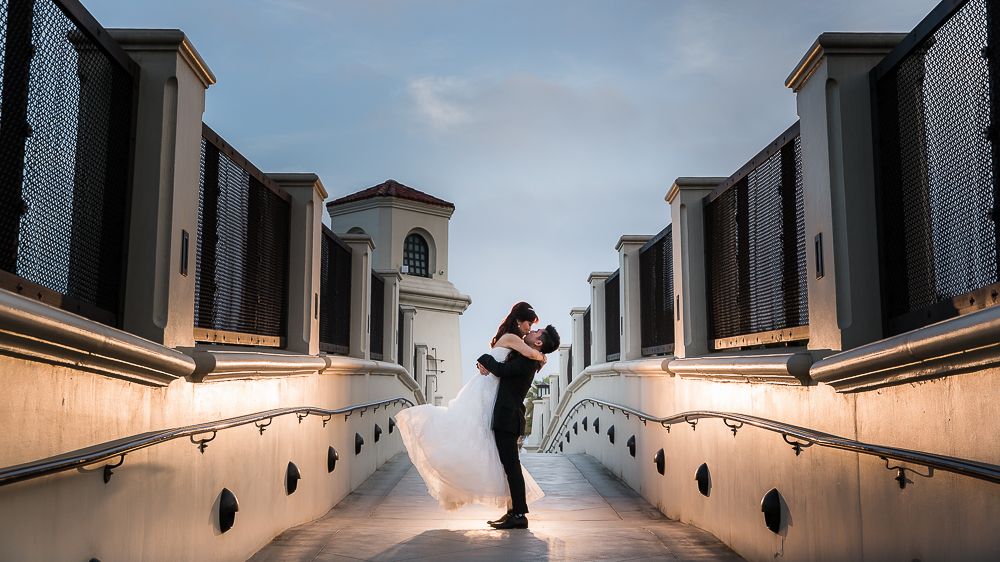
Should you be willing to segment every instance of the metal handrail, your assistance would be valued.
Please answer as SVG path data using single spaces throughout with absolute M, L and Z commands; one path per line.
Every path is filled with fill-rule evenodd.
M 97 463 L 102 461 L 124 456 L 130 453 L 180 438 L 189 437 L 203 454 L 208 442 L 214 440 L 218 431 L 267 420 L 268 424 L 256 425 L 262 434 L 274 418 L 294 414 L 298 416 L 300 422 L 309 415 L 324 415 L 323 426 L 335 415 L 345 415 L 345 421 L 354 411 L 360 411 L 361 418 L 368 409 L 374 410 L 401 402 L 413 407 L 414 402 L 403 396 L 389 399 L 350 406 L 334 410 L 309 406 L 274 409 L 232 418 L 139 434 L 46 458 L 0 469 L 0 486 L 36 478 Z M 194 436 L 212 433 L 211 438 L 194 440 Z
M 622 405 L 590 398 L 580 399 L 567 413 L 545 452 L 553 452 L 571 417 L 582 405 L 593 404 L 603 409 L 607 408 L 613 413 L 618 409 L 628 418 L 634 414 L 644 425 L 648 422 L 658 423 L 669 430 L 672 425 L 686 423 L 694 429 L 700 419 L 713 418 L 720 419 L 734 434 L 745 425 L 751 426 L 781 434 L 785 442 L 789 444 L 797 456 L 804 448 L 815 445 L 879 457 L 886 461 L 887 468 L 904 471 L 903 467 L 888 467 L 889 459 L 921 465 L 930 468 L 958 474 L 995 483 L 1000 483 L 1000 466 L 966 459 L 866 443 L 814 430 L 754 416 L 735 413 L 708 411 L 690 411 L 667 417 L 656 417 Z

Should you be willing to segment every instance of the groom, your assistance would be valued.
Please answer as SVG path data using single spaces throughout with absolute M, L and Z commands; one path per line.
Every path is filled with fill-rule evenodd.
M 481 355 L 477 365 L 482 375 L 491 373 L 500 379 L 492 422 L 499 458 L 506 474 L 511 495 L 511 510 L 497 521 L 491 521 L 490 525 L 497 529 L 525 529 L 529 526 L 526 514 L 528 510 L 525 497 L 525 485 L 518 454 L 518 437 L 524 433 L 526 423 L 524 400 L 532 384 L 534 376 L 541 367 L 541 363 L 531 360 L 513 350 L 502 364 L 489 354 Z M 546 355 L 559 347 L 560 339 L 555 328 L 550 325 L 545 328 L 532 331 L 524 338 L 525 343 Z

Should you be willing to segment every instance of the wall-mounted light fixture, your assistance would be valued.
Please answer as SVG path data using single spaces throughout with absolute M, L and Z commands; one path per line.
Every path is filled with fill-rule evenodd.
M 286 471 L 286 491 L 287 495 L 292 495 L 297 489 L 298 482 L 301 478 L 301 474 L 297 466 L 293 462 L 289 462 Z
M 339 454 L 333 446 L 328 447 L 327 462 L 327 468 L 329 473 L 331 473 L 335 470 L 337 461 L 339 460 Z
M 707 463 L 703 463 L 697 470 L 695 477 L 699 492 L 704 496 L 709 497 L 711 490 L 711 475 Z
M 239 511 L 239 505 L 237 497 L 228 488 L 224 488 L 220 494 L 219 507 L 219 524 L 221 532 L 224 533 L 231 529 L 234 526 L 236 513 Z
M 773 488 L 763 496 L 761 503 L 761 510 L 764 516 L 765 524 L 768 529 L 773 533 L 778 534 L 781 528 L 781 498 L 780 494 L 776 488 Z

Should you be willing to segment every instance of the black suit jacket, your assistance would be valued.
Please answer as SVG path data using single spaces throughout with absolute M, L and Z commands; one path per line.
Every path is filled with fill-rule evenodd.
M 526 425 L 524 400 L 532 384 L 534 376 L 538 369 L 538 362 L 531 360 L 512 350 L 504 363 L 498 362 L 491 354 L 484 354 L 478 360 L 485 368 L 500 379 L 497 396 L 493 411 L 492 430 L 524 435 Z

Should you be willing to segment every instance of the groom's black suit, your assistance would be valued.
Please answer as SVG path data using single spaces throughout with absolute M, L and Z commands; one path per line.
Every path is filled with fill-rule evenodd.
M 525 485 L 519 461 L 517 440 L 525 431 L 525 411 L 524 400 L 532 384 L 534 376 L 538 369 L 538 362 L 529 359 L 512 350 L 505 362 L 501 363 L 489 354 L 482 355 L 478 361 L 488 370 L 500 379 L 497 395 L 494 407 L 492 423 L 499 456 L 507 477 L 512 499 L 511 512 L 523 514 L 528 512 L 525 496 Z

